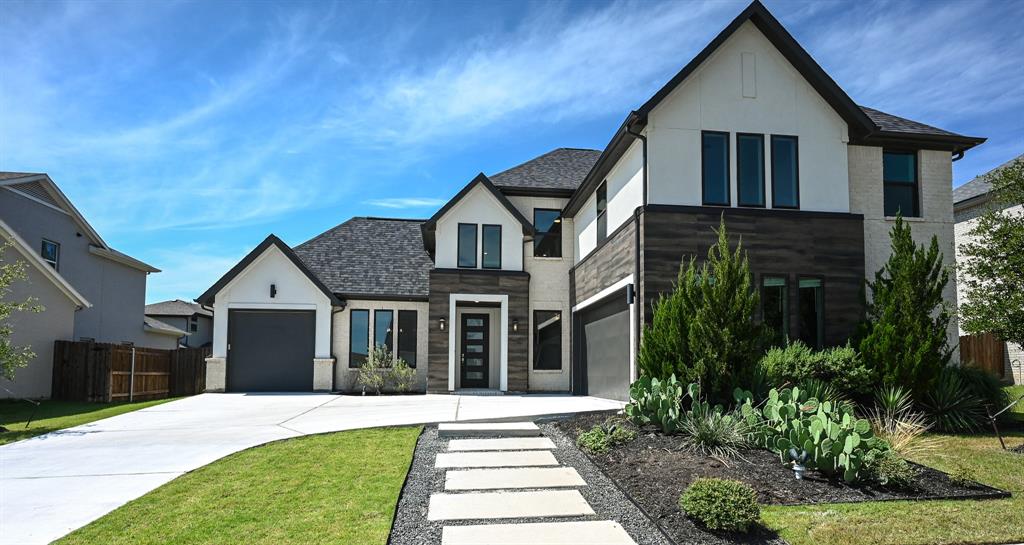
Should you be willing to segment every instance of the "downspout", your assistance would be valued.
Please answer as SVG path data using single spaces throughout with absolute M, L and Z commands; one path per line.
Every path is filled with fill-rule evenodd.
M 638 289 L 641 281 L 641 260 L 640 256 L 641 248 L 640 219 L 648 201 L 648 144 L 647 137 L 643 134 L 635 131 L 627 124 L 627 133 L 641 141 L 642 147 L 642 202 L 634 211 L 634 270 L 633 295 L 635 328 L 634 343 L 634 369 L 636 365 L 636 359 L 639 355 L 641 338 L 643 327 L 641 320 L 641 307 L 643 303 L 642 291 Z M 635 111 L 630 115 L 639 116 Z M 630 382 L 635 378 L 631 376 Z

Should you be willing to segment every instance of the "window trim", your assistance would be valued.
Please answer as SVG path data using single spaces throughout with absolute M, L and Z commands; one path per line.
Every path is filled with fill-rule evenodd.
M 796 338 L 803 340 L 803 332 L 800 326 L 799 310 L 800 294 L 800 280 L 806 279 L 809 280 L 819 280 L 821 284 L 820 288 L 822 292 L 821 311 L 820 321 L 821 325 L 820 330 L 821 348 L 827 347 L 827 328 L 826 311 L 827 307 L 825 295 L 826 287 L 826 280 L 823 275 L 809 274 L 798 274 L 796 276 L 797 318 L 798 329 Z M 810 348 L 816 348 L 814 345 Z
M 349 317 L 349 356 L 348 367 L 351 369 L 360 368 L 362 364 L 356 365 L 354 364 L 355 360 L 354 355 L 357 355 L 361 357 L 368 357 L 369 349 L 371 340 L 370 337 L 370 309 L 351 309 Z M 367 355 L 357 354 L 353 351 L 353 336 L 355 324 L 353 316 L 357 312 L 366 312 L 366 323 Z
M 397 309 L 397 315 L 398 333 L 395 338 L 396 348 L 395 353 L 398 358 L 402 357 L 402 352 L 401 348 L 402 340 L 406 336 L 401 325 L 402 321 L 402 316 L 411 314 L 413 318 L 413 327 L 411 332 L 414 341 L 413 348 L 414 360 L 410 363 L 407 359 L 406 362 L 411 368 L 416 368 L 417 364 L 416 359 L 418 359 L 418 345 L 419 339 L 417 330 L 419 326 L 418 311 L 414 309 Z
M 502 226 L 499 224 L 482 224 L 480 228 L 480 264 L 481 268 L 486 269 L 494 270 L 502 268 L 502 241 Z M 497 258 L 498 262 L 497 266 L 488 266 L 486 263 L 484 249 L 486 242 L 485 231 L 489 228 L 497 228 L 498 234 Z
M 607 227 L 607 207 L 608 203 L 607 192 L 607 180 L 603 180 L 595 192 L 595 203 L 596 213 L 595 217 L 596 241 L 598 245 L 608 238 Z M 605 204 L 604 209 L 601 209 L 599 204 L 601 200 L 600 195 L 603 191 Z M 604 227 L 602 234 L 601 223 L 602 217 L 604 220 Z
M 546 208 L 533 208 L 533 224 L 536 231 L 536 234 L 534 238 L 533 255 L 535 258 L 550 259 L 562 259 L 563 257 L 562 245 L 563 243 L 561 226 L 565 225 L 561 223 L 562 217 L 560 209 Z M 546 212 L 557 212 L 560 227 L 559 229 L 557 250 L 558 256 L 537 256 L 537 244 L 540 239 L 540 235 L 546 235 L 550 233 L 550 231 L 544 231 L 536 230 L 537 222 L 537 211 Z
M 779 278 L 785 280 L 786 298 L 784 302 L 784 324 L 783 322 L 785 341 L 787 342 L 793 339 L 792 330 L 792 315 L 791 300 L 792 296 L 790 288 L 791 282 L 790 275 L 786 273 L 770 272 L 764 272 L 759 274 L 759 289 L 760 301 L 761 323 L 765 324 L 764 306 L 766 287 L 764 281 L 768 278 Z
M 800 182 L 799 159 L 799 138 L 797 135 L 775 134 L 770 134 L 770 158 L 772 185 L 772 208 L 798 210 L 800 209 Z M 776 194 L 775 167 L 775 138 L 786 139 L 791 139 L 795 142 L 794 151 L 794 157 L 795 167 L 794 171 L 795 183 L 795 206 L 783 205 L 778 204 Z
M 562 345 L 564 334 L 564 312 L 560 309 L 538 309 L 534 308 L 532 315 L 531 333 L 533 337 L 532 348 L 533 354 L 531 360 L 530 368 L 532 372 L 549 373 L 560 373 L 565 371 L 565 363 L 562 352 Z M 537 312 L 546 312 L 557 313 L 559 316 L 559 368 L 538 368 L 537 365 L 539 350 L 538 330 L 539 322 Z
M 478 268 L 480 248 L 479 239 L 479 224 L 473 223 L 465 223 L 459 222 L 457 227 L 456 268 L 473 269 Z M 473 258 L 474 260 L 472 265 L 462 265 L 461 260 L 461 252 L 463 231 L 462 226 L 469 226 L 473 227 L 474 237 L 474 247 Z
M 59 268 L 61 253 L 61 244 L 48 238 L 41 238 L 40 255 L 43 261 L 51 265 L 54 269 L 54 270 L 59 272 Z M 56 248 L 56 260 L 52 262 L 45 257 L 43 251 L 47 243 L 54 245 Z
M 735 132 L 736 146 L 736 168 L 737 176 L 736 180 L 737 188 L 737 206 L 747 208 L 767 208 L 766 184 L 765 159 L 765 134 L 753 133 Z M 741 167 L 740 142 L 740 137 L 755 137 L 760 140 L 761 154 L 760 168 L 761 170 L 761 195 L 762 199 L 760 204 L 745 204 L 741 201 L 742 197 L 742 192 L 741 187 L 743 171 Z
M 702 206 L 713 206 L 730 207 L 732 202 L 731 199 L 731 188 L 732 184 L 731 177 L 731 144 L 729 136 L 730 132 L 724 131 L 701 130 L 700 150 L 701 162 L 700 166 L 701 172 L 701 182 Z M 706 171 L 704 167 L 707 160 L 705 150 L 703 145 L 705 136 L 710 134 L 721 135 L 725 135 L 726 157 L 725 166 L 726 170 L 725 174 L 726 188 L 725 202 L 709 202 L 706 193 Z
M 905 218 L 912 217 L 918 218 L 923 217 L 923 205 L 920 194 L 920 155 L 919 150 L 906 148 L 883 148 L 882 153 L 883 165 L 882 163 L 883 207 L 883 217 L 888 218 L 895 218 L 896 216 L 888 215 L 885 210 L 885 190 L 888 185 L 892 185 L 903 186 L 910 185 L 912 189 L 914 208 L 914 214 L 910 215 L 906 214 L 901 210 L 900 215 Z M 914 180 L 912 184 L 908 184 L 904 182 L 887 181 L 885 178 L 884 157 L 888 153 L 913 156 L 914 160 Z

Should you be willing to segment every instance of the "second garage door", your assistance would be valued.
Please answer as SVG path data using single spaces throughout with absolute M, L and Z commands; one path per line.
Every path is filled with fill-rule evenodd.
M 600 302 L 580 311 L 578 328 L 580 357 L 579 361 L 582 369 L 577 370 L 586 377 L 586 394 L 594 396 L 628 401 L 630 342 L 630 329 L 629 308 L 626 302 L 625 291 L 615 294 Z
M 241 392 L 260 391 L 313 391 L 313 361 L 315 350 L 315 311 L 229 310 L 228 339 L 229 348 L 228 352 L 226 386 L 229 391 Z

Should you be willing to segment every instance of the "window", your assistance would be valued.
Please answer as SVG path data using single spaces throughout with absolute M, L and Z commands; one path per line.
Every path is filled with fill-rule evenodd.
M 894 216 L 901 214 L 905 217 L 919 217 L 918 200 L 917 164 L 915 152 L 905 152 L 883 151 L 883 174 L 884 212 L 885 216 Z
M 597 243 L 599 244 L 607 238 L 607 183 L 603 181 L 598 188 L 596 194 L 597 228 Z
M 461 268 L 476 268 L 477 264 L 477 224 L 470 224 L 458 223 L 458 247 L 457 266 Z
M 736 135 L 737 147 L 737 164 L 738 204 L 742 206 L 765 207 L 764 136 L 759 134 L 741 134 Z
M 374 310 L 374 345 L 379 348 L 385 348 L 390 351 L 394 349 L 393 340 L 393 330 L 394 312 L 391 310 Z
M 534 257 L 562 257 L 561 224 L 560 210 L 546 209 L 534 209 L 534 225 L 536 232 L 534 243 Z
M 483 268 L 496 269 L 501 269 L 501 245 L 502 241 L 500 225 L 482 225 L 482 235 L 483 249 L 482 264 Z
M 762 280 L 762 312 L 763 322 L 771 330 L 771 343 L 775 346 L 784 346 L 788 338 L 788 325 L 789 321 L 788 308 L 788 296 L 787 281 L 785 277 L 777 276 L 765 276 Z
M 821 348 L 824 343 L 824 316 L 823 285 L 822 280 L 811 278 L 800 278 L 798 286 L 800 339 L 810 347 Z
M 197 316 L 194 315 L 190 317 L 190 319 L 189 328 L 190 332 L 197 332 L 198 328 L 198 320 Z
M 41 248 L 41 256 L 43 260 L 51 265 L 55 270 L 59 270 L 59 266 L 60 244 L 43 238 Z
M 365 363 L 368 355 L 369 341 L 369 310 L 352 310 L 350 313 L 350 342 L 349 367 L 355 368 L 360 366 Z
M 729 179 L 730 175 L 729 166 L 729 134 L 724 132 L 703 131 L 701 156 L 702 160 L 702 177 L 703 205 L 711 205 L 730 206 Z
M 414 310 L 398 310 L 398 356 L 402 359 L 411 367 L 416 367 L 417 343 L 417 312 Z
M 534 314 L 534 356 L 533 369 L 538 370 L 562 370 L 561 319 L 561 311 L 546 311 L 536 310 Z
M 772 197 L 772 207 L 777 208 L 799 208 L 798 140 L 796 136 L 773 135 L 771 139 Z

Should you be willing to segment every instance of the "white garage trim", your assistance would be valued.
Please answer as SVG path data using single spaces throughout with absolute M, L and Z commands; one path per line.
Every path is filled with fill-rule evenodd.
M 630 285 L 634 283 L 634 276 L 630 274 L 592 296 L 572 307 L 573 314 L 605 299 L 616 292 L 626 288 Z M 634 302 L 629 305 L 629 339 L 630 369 L 629 376 L 631 382 L 637 380 L 636 360 L 637 330 L 635 306 L 636 302 L 636 293 L 634 293 Z

